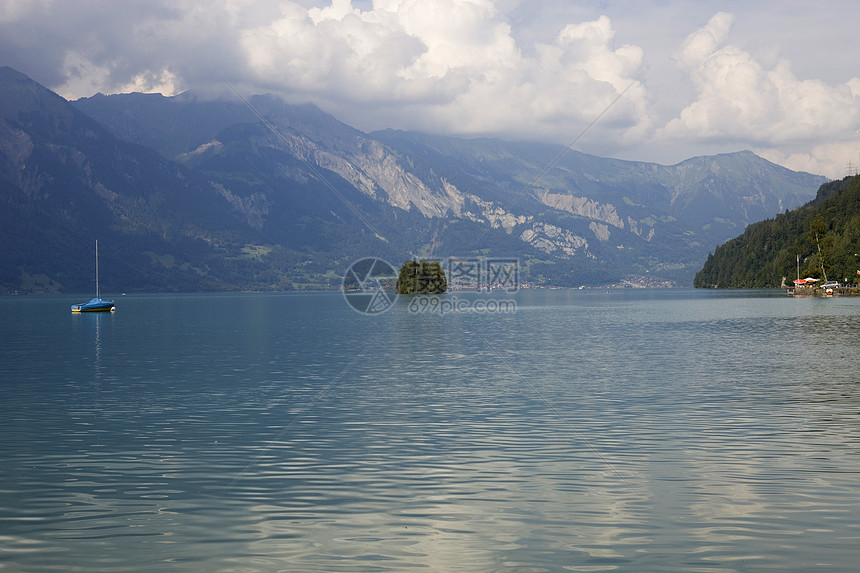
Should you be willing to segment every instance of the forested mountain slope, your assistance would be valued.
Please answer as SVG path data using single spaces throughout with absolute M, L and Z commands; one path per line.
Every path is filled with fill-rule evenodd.
M 825 278 L 842 282 L 858 280 L 860 267 L 860 177 L 854 176 L 822 185 L 815 199 L 803 206 L 770 219 L 749 225 L 743 235 L 729 241 L 715 250 L 708 258 L 702 270 L 695 277 L 694 286 L 701 287 L 739 288 L 760 287 L 780 287 L 798 277 L 798 256 L 800 277 Z

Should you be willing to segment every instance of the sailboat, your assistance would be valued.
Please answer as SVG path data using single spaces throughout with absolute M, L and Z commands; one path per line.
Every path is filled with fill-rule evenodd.
M 95 261 L 96 297 L 85 303 L 77 304 L 71 306 L 71 312 L 106 312 L 115 311 L 115 306 L 113 301 L 104 300 L 99 297 L 98 268 L 98 242 L 96 239 L 95 244 Z

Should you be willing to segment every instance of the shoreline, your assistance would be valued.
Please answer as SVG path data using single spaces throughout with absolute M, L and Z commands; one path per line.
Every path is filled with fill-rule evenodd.
M 799 286 L 797 287 L 790 287 L 786 288 L 786 292 L 789 296 L 802 297 L 821 297 L 844 296 L 860 296 L 860 287 L 855 286 L 849 287 L 839 287 L 831 289 L 826 289 L 819 287 L 813 287 Z

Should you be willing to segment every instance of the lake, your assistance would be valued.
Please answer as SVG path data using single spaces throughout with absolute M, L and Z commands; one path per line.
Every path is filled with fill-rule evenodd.
M 0 570 L 5 572 L 298 571 L 856 571 L 860 555 L 860 298 L 789 298 L 780 291 L 726 291 L 679 289 L 542 290 L 443 294 L 444 305 L 399 297 L 387 311 L 372 315 L 355 312 L 340 293 L 137 295 L 116 297 L 116 313 L 72 315 L 68 305 L 89 298 L 56 296 L 0 297 Z

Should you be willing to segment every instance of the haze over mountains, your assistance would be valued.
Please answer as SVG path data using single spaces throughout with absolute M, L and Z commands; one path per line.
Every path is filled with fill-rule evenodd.
M 359 132 L 313 106 L 288 105 L 272 97 L 256 96 L 243 101 L 206 102 L 189 93 L 169 98 L 154 94 L 97 95 L 70 103 L 13 69 L 1 68 L 0 83 L 0 291 L 89 292 L 92 281 L 92 243 L 99 238 L 103 291 L 326 288 L 337 285 L 352 260 L 375 255 L 398 265 L 412 257 L 517 257 L 525 282 L 565 286 L 619 284 L 689 284 L 713 248 L 744 231 L 745 226 L 812 200 L 824 177 L 790 171 L 747 152 L 693 158 L 673 166 L 601 158 L 546 144 L 446 137 L 399 131 Z

